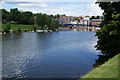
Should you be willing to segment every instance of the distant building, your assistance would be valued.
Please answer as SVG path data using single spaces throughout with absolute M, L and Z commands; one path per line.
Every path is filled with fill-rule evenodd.
M 84 23 L 82 24 L 86 25 L 89 25 L 90 23 L 90 17 L 89 16 L 85 16 L 83 19 Z
M 86 17 L 81 17 L 79 21 L 79 24 L 88 25 L 90 24 L 90 17 L 88 16 L 84 16 Z
M 58 20 L 60 24 L 71 23 L 71 21 L 74 21 L 72 20 L 76 18 L 77 17 L 69 16 L 60 16 L 58 19 Z
M 78 21 L 71 21 L 71 24 L 78 24 Z
M 103 19 L 91 19 L 91 25 L 94 25 L 99 26 L 101 24 L 102 20 Z
M 83 16 L 78 17 L 70 16 L 61 16 L 57 19 L 59 22 L 59 24 L 61 24 L 65 26 L 75 26 L 75 25 L 79 27 L 80 26 L 85 27 L 91 26 L 92 27 L 99 27 L 100 23 L 101 25 L 102 19 L 90 19 L 90 16 L 81 17 Z M 81 25 L 79 25 L 79 24 L 80 24 Z
M 85 20 L 89 21 L 90 19 L 90 17 L 88 16 L 86 16 L 82 19 Z

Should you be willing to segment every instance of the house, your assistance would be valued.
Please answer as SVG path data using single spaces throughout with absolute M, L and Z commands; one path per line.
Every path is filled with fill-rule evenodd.
M 77 17 L 69 16 L 60 16 L 58 19 L 58 20 L 60 24 L 64 24 L 71 23 L 72 20 L 76 18 Z
M 101 24 L 102 20 L 103 19 L 91 19 L 91 25 L 99 26 Z
M 90 17 L 89 16 L 85 16 L 83 19 L 83 24 L 85 25 L 89 25 L 90 23 Z
M 79 24 L 88 25 L 90 24 L 90 17 L 88 16 L 87 16 L 80 18 L 79 23 Z

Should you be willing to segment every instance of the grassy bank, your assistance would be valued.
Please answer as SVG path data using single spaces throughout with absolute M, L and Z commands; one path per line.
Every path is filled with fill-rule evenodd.
M 14 31 L 22 30 L 23 31 L 29 31 L 33 30 L 38 26 L 30 25 L 26 25 L 14 24 L 9 24 L 10 29 Z M 6 24 L 2 24 L 2 30 L 5 31 L 8 27 L 8 25 Z
M 117 55 L 111 59 L 110 59 L 102 65 L 101 66 L 96 68 L 92 71 L 86 75 L 81 78 L 118 78 L 119 77 L 120 79 L 120 75 L 118 73 L 118 64 L 120 64 L 120 62 L 118 58 L 119 56 L 120 58 L 120 54 Z
M 0 30 L 0 31 L 5 32 L 9 32 L 10 30 L 14 32 L 20 31 L 24 32 L 31 31 L 36 31 L 36 29 L 49 29 L 42 26 L 29 25 L 15 24 L 2 24 L 2 30 Z M 53 31 L 55 31 L 56 27 L 53 26 L 52 32 Z M 62 28 L 64 26 L 58 26 L 58 28 Z

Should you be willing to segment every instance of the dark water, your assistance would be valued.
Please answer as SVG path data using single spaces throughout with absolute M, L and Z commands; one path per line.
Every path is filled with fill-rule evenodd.
M 93 64 L 95 63 L 95 59 L 98 59 L 97 54 L 99 54 L 99 53 L 94 47 L 96 44 L 97 39 L 94 35 L 96 34 L 93 32 L 83 32 L 81 31 L 73 32 L 67 31 L 69 32 L 63 32 L 43 33 L 28 33 L 30 32 L 22 33 L 14 33 L 3 35 L 3 50 L 3 56 L 3 77 L 8 78 L 78 78 L 86 74 L 92 70 L 93 68 Z

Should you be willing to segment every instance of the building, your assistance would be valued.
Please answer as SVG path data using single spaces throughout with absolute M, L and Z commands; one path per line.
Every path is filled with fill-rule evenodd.
M 74 21 L 72 20 L 76 18 L 77 17 L 69 16 L 60 16 L 58 19 L 59 23 L 62 24 L 67 24 L 72 22 L 70 21 Z
M 102 20 L 103 19 L 91 19 L 91 25 L 94 25 L 99 26 L 101 24 Z
M 87 16 L 80 18 L 79 23 L 80 24 L 85 25 L 89 25 L 90 23 L 90 17 L 88 16 Z

